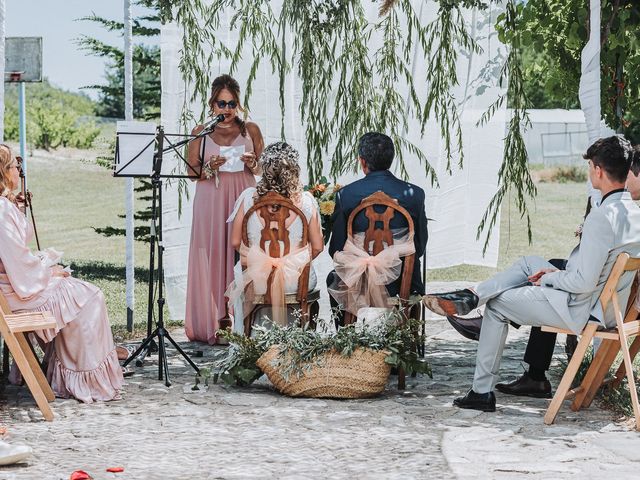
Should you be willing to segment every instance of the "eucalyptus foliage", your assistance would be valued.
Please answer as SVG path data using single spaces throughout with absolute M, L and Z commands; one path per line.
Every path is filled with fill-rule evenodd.
M 353 325 L 342 327 L 334 334 L 328 334 L 294 325 L 283 327 L 276 325 L 254 326 L 252 338 L 226 330 L 217 332 L 219 336 L 231 342 L 229 348 L 218 354 L 211 368 L 207 369 L 201 377 L 214 376 L 214 382 L 219 378 L 229 385 L 249 385 L 263 374 L 256 365 L 258 358 L 273 346 L 279 346 L 279 355 L 276 367 L 280 369 L 284 377 L 299 376 L 312 367 L 322 365 L 323 355 L 329 352 L 335 352 L 345 357 L 350 357 L 356 349 L 363 348 L 374 351 L 386 351 L 385 362 L 391 366 L 404 369 L 407 374 L 418 373 L 432 374 L 429 364 L 419 357 L 416 352 L 416 338 L 414 332 L 420 331 L 421 321 L 407 317 L 395 309 L 385 320 L 378 325 L 366 328 L 357 328 Z

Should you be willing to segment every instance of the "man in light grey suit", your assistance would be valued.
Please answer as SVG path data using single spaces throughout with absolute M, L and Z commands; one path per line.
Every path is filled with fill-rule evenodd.
M 426 296 L 424 300 L 428 308 L 441 315 L 464 315 L 479 305 L 486 304 L 477 354 L 476 367 L 472 389 L 463 397 L 456 398 L 453 403 L 459 407 L 495 412 L 495 397 L 493 390 L 497 381 L 501 357 L 510 321 L 523 325 L 541 326 L 546 325 L 565 328 L 579 334 L 589 320 L 601 322 L 606 327 L 615 326 L 612 307 L 603 312 L 598 299 L 618 254 L 626 252 L 635 257 L 640 257 L 640 208 L 633 202 L 629 193 L 624 189 L 631 158 L 631 146 L 623 137 L 615 136 L 596 141 L 587 151 L 584 157 L 589 160 L 589 176 L 594 187 L 602 191 L 603 197 L 600 207 L 592 210 L 585 220 L 580 244 L 571 253 L 565 270 L 558 270 L 541 257 L 533 256 L 523 257 L 507 270 L 478 285 L 475 290 L 464 290 Z M 631 273 L 623 274 L 618 291 L 620 301 L 626 302 L 633 278 Z

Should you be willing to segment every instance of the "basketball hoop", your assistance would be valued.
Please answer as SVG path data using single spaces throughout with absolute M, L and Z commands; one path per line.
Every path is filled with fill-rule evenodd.
M 5 72 L 5 82 L 8 83 L 16 83 L 21 81 L 23 73 L 25 72 L 21 71 L 12 71 L 10 72 Z
M 7 83 L 42 82 L 42 37 L 5 37 L 5 70 L 4 81 Z

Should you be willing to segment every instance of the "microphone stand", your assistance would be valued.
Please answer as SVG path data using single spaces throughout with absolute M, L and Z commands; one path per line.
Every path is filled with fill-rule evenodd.
M 198 135 L 192 136 L 174 144 L 169 141 L 165 135 L 163 127 L 159 125 L 157 133 L 157 145 L 153 163 L 152 184 L 152 211 L 150 249 L 149 286 L 149 296 L 147 330 L 147 337 L 123 364 L 124 368 L 136 357 L 141 356 L 136 362 L 136 366 L 141 366 L 144 358 L 149 355 L 156 345 L 155 339 L 157 336 L 158 366 L 158 380 L 165 380 L 165 386 L 170 386 L 165 340 L 169 341 L 178 352 L 196 372 L 200 372 L 199 368 L 189 357 L 171 336 L 164 326 L 164 311 L 165 299 L 164 295 L 163 254 L 164 249 L 162 233 L 162 168 L 163 154 L 168 151 L 176 149 L 210 133 L 221 119 L 217 118 L 218 122 L 210 122 Z M 156 282 L 157 282 L 158 296 L 157 300 L 158 314 L 155 331 L 151 331 L 153 320 L 153 295 Z M 157 250 L 157 276 L 154 276 L 156 248 Z M 169 147 L 164 147 L 164 139 L 169 143 Z M 198 174 L 192 166 L 188 165 L 191 170 Z

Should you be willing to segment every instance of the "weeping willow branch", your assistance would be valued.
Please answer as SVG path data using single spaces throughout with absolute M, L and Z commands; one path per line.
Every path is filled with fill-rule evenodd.
M 280 22 L 290 29 L 293 41 L 291 55 L 296 61 L 296 71 L 302 83 L 302 97 L 299 109 L 305 126 L 308 170 L 309 178 L 313 181 L 321 176 L 327 148 L 335 134 L 334 129 L 342 133 L 338 137 L 338 149 L 342 140 L 353 129 L 341 119 L 339 110 L 348 113 L 351 109 L 350 98 L 344 98 L 344 85 L 347 73 L 344 69 L 345 61 L 352 54 L 360 57 L 361 61 L 367 63 L 364 68 L 368 68 L 366 48 L 362 49 L 363 41 L 361 36 L 367 21 L 358 0 L 348 0 L 337 6 L 330 2 L 321 2 L 315 6 L 313 2 L 284 1 Z M 338 92 L 334 104 L 339 107 L 332 116 L 330 101 L 336 88 Z M 359 92 L 354 88 L 354 96 L 359 98 Z M 339 77 L 337 88 L 335 77 Z M 345 48 L 339 48 L 342 42 Z
M 359 136 L 370 129 L 389 133 L 397 146 L 400 172 L 407 177 L 404 159 L 408 155 L 416 157 L 425 165 L 425 175 L 437 185 L 435 172 L 422 151 L 407 139 L 408 126 L 413 121 L 419 122 L 424 133 L 429 121 L 434 119 L 439 128 L 447 158 L 447 169 L 451 171 L 453 158 L 460 167 L 464 157 L 458 101 L 452 91 L 458 84 L 456 65 L 460 51 L 482 53 L 480 48 L 468 31 L 460 8 L 486 8 L 491 0 L 439 0 L 438 17 L 426 26 L 422 26 L 410 0 L 380 0 L 380 15 L 374 22 L 367 19 L 362 0 L 283 0 L 280 13 L 274 12 L 268 0 L 181 0 L 172 2 L 172 15 L 184 29 L 180 72 L 192 87 L 181 117 L 182 125 L 194 125 L 206 112 L 192 113 L 187 105 L 207 98 L 212 67 L 222 59 L 230 61 L 232 73 L 249 50 L 251 57 L 249 73 L 245 86 L 244 104 L 249 106 L 253 92 L 253 83 L 262 62 L 267 62 L 279 80 L 279 101 L 283 118 L 288 107 L 285 96 L 285 78 L 293 68 L 302 85 L 302 97 L 298 106 L 305 131 L 308 174 L 311 182 L 322 176 L 324 165 L 329 161 L 333 178 L 357 166 L 355 147 Z M 508 94 L 513 100 L 514 111 L 505 143 L 505 157 L 499 173 L 499 187 L 486 212 L 478 229 L 478 239 L 483 231 L 488 230 L 485 249 L 505 195 L 512 190 L 516 193 L 516 203 L 522 215 L 526 215 L 530 239 L 531 230 L 525 197 L 536 193 L 527 169 L 527 158 L 521 130 L 527 123 L 516 19 L 517 13 L 516 0 L 509 0 L 505 22 L 510 26 L 511 51 L 500 82 L 508 81 Z M 411 53 L 417 44 L 426 61 L 427 99 L 418 98 L 411 69 Z M 225 45 L 217 39 L 223 11 L 232 13 L 231 29 L 237 30 L 239 40 L 236 45 Z M 501 96 L 486 112 L 479 123 L 486 123 L 504 103 L 506 96 Z M 382 46 L 373 52 L 370 46 L 373 38 L 382 38 Z M 283 120 L 281 134 L 284 139 L 287 134 Z
M 242 59 L 242 55 L 246 41 L 250 39 L 252 48 L 251 54 L 253 58 L 245 85 L 244 103 L 246 108 L 250 110 L 250 101 L 253 90 L 253 83 L 256 78 L 261 62 L 266 58 L 269 62 L 273 72 L 279 72 L 282 79 L 286 73 L 287 67 L 283 59 L 283 51 L 271 26 L 278 24 L 268 0 L 242 0 L 236 8 L 236 12 L 230 21 L 231 25 L 239 25 L 239 40 L 235 47 L 231 59 L 230 74 L 233 75 Z M 280 93 L 280 104 L 284 106 L 284 88 L 281 84 Z M 284 114 L 281 129 L 284 133 Z
M 483 254 L 488 247 L 492 229 L 497 221 L 500 211 L 500 207 L 507 193 L 511 192 L 515 194 L 515 203 L 522 217 L 526 217 L 527 229 L 529 244 L 532 240 L 531 221 L 527 205 L 527 198 L 533 198 L 537 192 L 528 168 L 528 157 L 523 138 L 523 131 L 531 125 L 527 110 L 528 101 L 525 91 L 520 48 L 521 42 L 518 26 L 518 8 L 515 0 L 509 0 L 502 20 L 504 31 L 504 40 L 510 47 L 508 58 L 501 72 L 500 85 L 507 79 L 507 94 L 499 97 L 488 109 L 479 120 L 478 125 L 485 124 L 504 103 L 508 95 L 512 106 L 512 116 L 509 122 L 507 135 L 505 139 L 503 161 L 498 174 L 498 190 L 490 202 L 483 216 L 478 228 L 476 238 L 479 239 L 483 231 L 487 231 L 483 248 Z
M 187 84 L 192 84 L 191 96 L 184 98 L 184 107 L 181 112 L 180 123 L 185 130 L 202 121 L 206 113 L 205 108 L 206 103 L 202 102 L 202 110 L 196 114 L 186 107 L 193 102 L 208 98 L 210 83 L 210 67 L 216 58 L 231 57 L 232 53 L 227 47 L 218 40 L 216 33 L 220 25 L 220 15 L 222 7 L 230 2 L 223 0 L 216 0 L 208 7 L 201 1 L 191 2 L 187 1 L 175 2 L 175 17 L 183 27 L 182 50 L 179 65 L 179 69 Z
M 460 8 L 456 5 L 449 5 L 447 9 L 445 4 L 441 3 L 437 19 L 432 22 L 426 27 L 425 34 L 421 39 L 424 49 L 428 54 L 426 76 L 429 92 L 422 114 L 422 133 L 424 133 L 428 121 L 433 112 L 439 124 L 441 136 L 444 141 L 444 146 L 447 158 L 447 171 L 451 173 L 451 159 L 454 152 L 458 154 L 458 166 L 462 167 L 464 155 L 462 141 L 462 131 L 458 111 L 458 106 L 452 92 L 454 86 L 458 85 L 456 66 L 458 55 L 458 47 L 480 54 L 482 50 L 468 32 Z M 455 147 L 452 142 L 452 134 L 455 142 Z
M 269 62 L 271 69 L 279 78 L 279 103 L 283 111 L 282 136 L 287 137 L 284 122 L 286 76 L 293 66 L 302 83 L 302 97 L 299 108 L 305 130 L 308 171 L 311 182 L 320 177 L 327 160 L 331 165 L 331 174 L 335 177 L 351 169 L 357 168 L 355 146 L 360 135 L 369 130 L 386 131 L 398 145 L 398 156 L 401 174 L 407 176 L 404 160 L 406 155 L 415 156 L 425 167 L 425 175 L 437 184 L 435 173 L 423 152 L 407 139 L 408 121 L 421 121 L 423 108 L 412 79 L 410 52 L 416 43 L 425 45 L 427 33 L 414 11 L 410 0 L 388 2 L 377 22 L 367 20 L 361 0 L 299 2 L 295 0 L 284 0 L 278 17 L 267 0 L 214 0 L 208 7 L 205 0 L 174 2 L 174 17 L 184 29 L 182 58 L 180 64 L 181 74 L 193 87 L 189 98 L 185 98 L 185 106 L 207 96 L 211 66 L 221 59 L 230 59 L 231 73 L 236 70 L 247 50 L 251 50 L 251 64 L 245 86 L 244 104 L 249 106 L 253 91 L 252 86 L 262 61 Z M 214 35 L 220 28 L 221 11 L 232 11 L 231 27 L 237 30 L 239 40 L 236 45 L 224 46 Z M 181 117 L 182 125 L 192 125 L 204 116 L 204 110 L 194 113 L 185 108 Z M 384 45 L 373 53 L 369 47 L 374 35 L 384 38 Z M 450 114 L 451 108 L 437 110 L 436 117 Z M 456 43 L 452 42 L 445 47 L 455 56 Z M 403 98 L 401 84 L 408 90 L 407 98 Z M 287 46 L 288 35 L 293 43 Z M 330 144 L 336 147 L 328 152 Z

